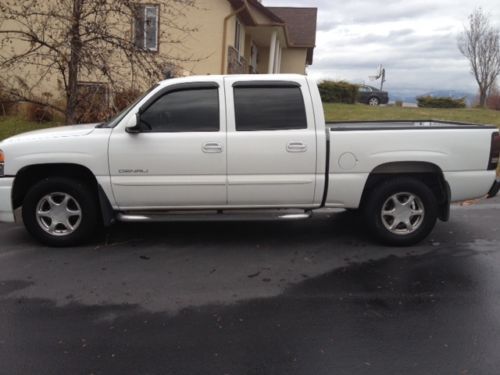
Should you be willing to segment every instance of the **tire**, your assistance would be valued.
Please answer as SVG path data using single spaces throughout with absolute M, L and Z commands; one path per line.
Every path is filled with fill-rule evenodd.
M 96 197 L 91 188 L 79 181 L 67 178 L 53 177 L 42 180 L 34 185 L 28 192 L 23 202 L 22 215 L 25 227 L 30 234 L 45 245 L 56 247 L 63 247 L 79 245 L 85 243 L 94 236 L 100 222 L 99 208 Z
M 379 106 L 380 104 L 380 100 L 376 97 L 371 97 L 368 101 L 368 105 L 371 106 Z
M 414 178 L 395 178 L 382 182 L 370 191 L 363 208 L 364 219 L 372 234 L 382 243 L 393 246 L 409 246 L 417 244 L 426 238 L 433 229 L 436 223 L 438 212 L 438 205 L 435 195 L 427 185 Z

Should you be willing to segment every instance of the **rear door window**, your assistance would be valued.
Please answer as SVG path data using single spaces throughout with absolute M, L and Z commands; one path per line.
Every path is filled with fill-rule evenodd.
M 280 86 L 276 87 L 234 87 L 235 112 L 236 128 L 237 131 L 266 131 L 289 130 L 307 129 L 307 121 L 304 101 L 300 87 L 293 87 Z

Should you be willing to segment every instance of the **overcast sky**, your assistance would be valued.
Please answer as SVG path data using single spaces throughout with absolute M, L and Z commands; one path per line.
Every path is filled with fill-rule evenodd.
M 264 5 L 283 6 L 313 6 L 319 8 L 319 20 L 314 65 L 309 69 L 309 74 L 319 78 L 345 79 L 360 83 L 369 83 L 369 76 L 374 75 L 379 64 L 383 64 L 387 71 L 387 89 L 406 90 L 452 89 L 476 92 L 476 87 L 467 62 L 457 49 L 457 37 L 474 8 L 480 6 L 491 15 L 491 20 L 496 26 L 500 26 L 500 0 L 412 0 L 408 1 L 394 0 L 264 0 Z

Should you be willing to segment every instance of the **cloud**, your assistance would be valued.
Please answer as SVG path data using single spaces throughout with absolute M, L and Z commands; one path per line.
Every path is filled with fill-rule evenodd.
M 447 89 L 465 90 L 473 92 L 477 89 L 467 61 L 457 49 L 457 37 L 474 7 L 480 6 L 491 15 L 491 21 L 500 27 L 500 8 L 497 0 L 476 0 L 474 4 L 464 0 L 415 0 L 411 2 L 399 0 L 352 0 L 342 1 L 320 0 L 264 0 L 264 5 L 283 6 L 316 6 L 319 10 L 318 31 L 314 65 L 309 69 L 309 74 L 318 78 L 326 78 L 345 79 L 357 82 L 368 82 L 369 76 L 374 74 L 378 65 L 383 64 L 387 71 L 387 88 L 401 90 L 411 88 L 420 90 Z

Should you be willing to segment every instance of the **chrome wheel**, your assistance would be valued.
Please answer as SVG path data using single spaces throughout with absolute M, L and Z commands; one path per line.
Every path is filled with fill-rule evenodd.
M 388 198 L 383 205 L 381 215 L 382 221 L 387 230 L 394 234 L 401 235 L 407 235 L 412 233 L 419 229 L 424 220 L 425 212 L 424 206 L 421 199 L 414 194 L 404 192 L 395 194 Z
M 379 104 L 379 100 L 376 98 L 371 98 L 369 101 L 369 105 L 372 106 L 378 106 Z
M 36 207 L 36 218 L 38 223 L 42 230 L 51 235 L 61 237 L 70 235 L 77 230 L 81 223 L 82 219 L 82 210 L 77 200 L 67 193 L 55 192 L 44 196 L 38 203 Z

